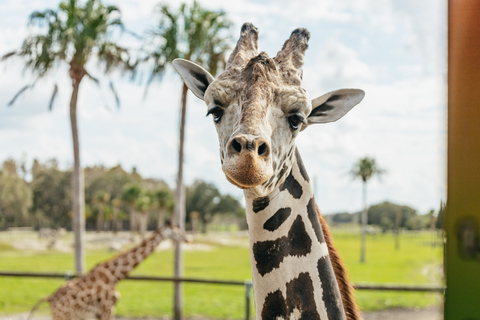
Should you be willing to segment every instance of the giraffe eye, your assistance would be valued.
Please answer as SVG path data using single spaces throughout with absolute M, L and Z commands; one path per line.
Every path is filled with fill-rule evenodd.
M 305 123 L 305 119 L 301 116 L 297 114 L 296 114 L 289 116 L 288 119 L 289 124 L 292 130 L 296 130 L 300 127 L 302 123 Z
M 212 114 L 214 122 L 217 123 L 219 123 L 224 112 L 223 109 L 217 106 L 216 106 L 207 111 L 207 116 L 211 114 Z

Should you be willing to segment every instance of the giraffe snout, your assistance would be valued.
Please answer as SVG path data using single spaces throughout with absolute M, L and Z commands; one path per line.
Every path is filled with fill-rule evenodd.
M 243 189 L 252 188 L 264 182 L 273 174 L 270 143 L 264 138 L 258 136 L 243 134 L 239 134 L 230 139 L 227 145 L 227 153 L 223 163 L 222 168 L 228 180 L 233 184 Z
M 245 152 L 252 152 L 257 156 L 261 158 L 266 158 L 270 156 L 270 146 L 268 142 L 264 138 L 260 137 L 254 137 L 247 135 L 237 135 L 230 140 L 227 148 L 229 156 L 233 156 Z

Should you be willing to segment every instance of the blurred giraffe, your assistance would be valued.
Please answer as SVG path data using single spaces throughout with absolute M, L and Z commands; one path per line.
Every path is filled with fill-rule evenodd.
M 69 281 L 48 297 L 40 300 L 33 308 L 28 318 L 31 319 L 33 313 L 41 303 L 46 302 L 50 304 L 51 312 L 53 320 L 77 320 L 90 319 L 109 320 L 114 318 L 115 305 L 119 297 L 119 293 L 115 289 L 117 282 L 125 278 L 132 269 L 133 269 L 153 252 L 158 244 L 165 239 L 171 239 L 175 241 L 187 241 L 178 228 L 162 227 L 154 231 L 152 235 L 133 248 L 107 261 L 100 263 L 87 273 Z

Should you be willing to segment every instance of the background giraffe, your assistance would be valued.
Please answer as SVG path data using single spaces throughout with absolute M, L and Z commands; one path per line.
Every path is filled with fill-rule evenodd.
M 340 258 L 334 248 L 328 228 L 318 211 L 309 179 L 295 144 L 295 137 L 310 124 L 337 121 L 364 98 L 364 92 L 356 89 L 343 89 L 334 91 L 312 100 L 301 86 L 303 59 L 310 35 L 306 29 L 295 29 L 276 57 L 271 60 L 265 52 L 257 53 L 258 30 L 251 24 L 246 22 L 242 27 L 240 38 L 228 61 L 226 70 L 215 80 L 206 70 L 191 62 L 180 59 L 174 60 L 174 66 L 190 90 L 208 105 L 208 114 L 212 114 L 219 138 L 222 169 L 228 181 L 244 190 L 249 231 L 251 259 L 257 319 L 296 319 L 323 320 L 360 319 L 360 314 L 354 300 L 353 291 Z
M 178 228 L 163 227 L 155 230 L 151 236 L 143 240 L 140 244 L 129 250 L 107 261 L 101 263 L 97 265 L 87 273 L 69 281 L 52 294 L 41 300 L 35 305 L 30 314 L 28 320 L 32 317 L 33 313 L 41 303 L 47 301 L 50 305 L 53 320 L 63 320 L 98 319 L 104 320 L 113 319 L 115 305 L 119 297 L 119 293 L 115 289 L 117 282 L 125 278 L 137 265 L 154 252 L 157 245 L 164 239 L 171 239 L 175 241 L 187 241 Z

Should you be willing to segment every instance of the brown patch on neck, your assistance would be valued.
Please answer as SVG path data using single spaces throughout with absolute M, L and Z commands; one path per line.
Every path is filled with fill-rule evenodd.
M 347 320 L 360 320 L 362 319 L 360 311 L 356 303 L 356 300 L 354 294 L 354 288 L 351 282 L 346 268 L 338 251 L 335 249 L 332 236 L 328 226 L 321 214 L 317 205 L 317 212 L 328 249 L 329 254 L 339 288 Z

